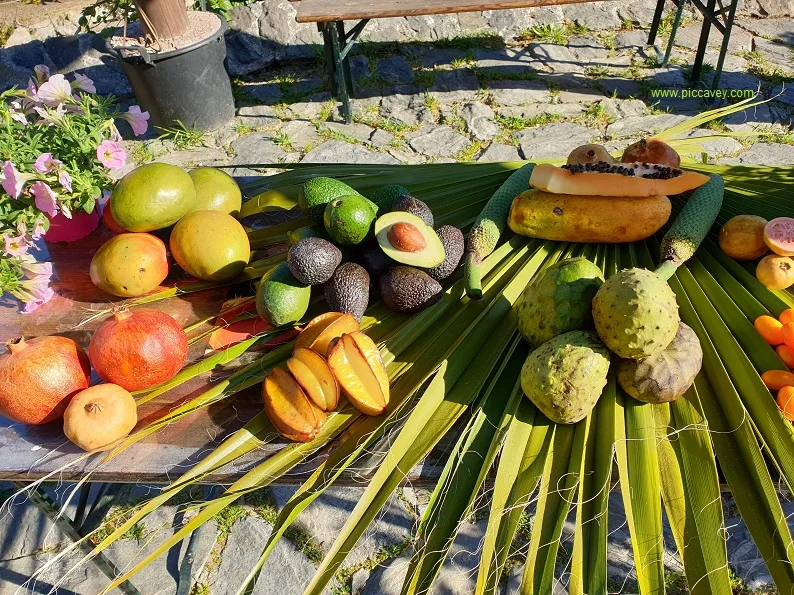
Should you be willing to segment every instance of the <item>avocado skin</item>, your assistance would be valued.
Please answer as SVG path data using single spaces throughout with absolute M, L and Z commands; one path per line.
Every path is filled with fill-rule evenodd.
M 405 194 L 396 198 L 392 204 L 391 212 L 400 211 L 404 211 L 415 215 L 424 221 L 426 225 L 433 227 L 434 223 L 434 218 L 432 212 L 427 204 L 420 200 L 409 194 Z
M 382 275 L 380 279 L 380 288 L 383 301 L 391 309 L 402 312 L 415 312 L 424 309 L 437 302 L 443 294 L 443 289 L 439 282 L 420 269 L 401 265 L 393 268 Z
M 378 277 L 390 267 L 398 265 L 398 263 L 385 254 L 376 241 L 372 241 L 362 245 L 356 259 L 367 271 L 372 277 Z
M 406 188 L 400 185 L 393 184 L 380 187 L 371 194 L 369 198 L 374 203 L 384 212 L 391 211 L 394 200 L 400 196 L 411 193 Z
M 449 225 L 445 225 L 436 230 L 436 234 L 438 235 L 445 250 L 445 260 L 439 265 L 426 271 L 428 275 L 438 281 L 445 279 L 454 273 L 460 264 L 465 248 L 465 243 L 463 233 L 456 227 Z
M 324 239 L 316 237 L 308 237 L 299 241 L 290 248 L 287 257 L 287 261 L 290 272 L 299 282 L 309 285 L 317 285 L 327 282 L 341 262 L 342 258 L 342 253 L 335 245 Z
M 324 226 L 333 241 L 344 246 L 357 245 L 369 236 L 375 216 L 374 212 L 367 199 L 360 195 L 350 195 L 337 198 L 327 204 L 324 213 Z
M 296 280 L 290 272 L 287 263 L 281 263 L 272 269 L 262 277 L 256 296 L 257 311 L 261 318 L 276 327 L 296 322 L 301 319 L 308 309 L 311 295 L 311 287 Z
M 366 270 L 356 263 L 348 262 L 339 266 L 324 287 L 324 293 L 330 311 L 350 313 L 360 322 L 369 302 L 369 291 L 370 277 Z

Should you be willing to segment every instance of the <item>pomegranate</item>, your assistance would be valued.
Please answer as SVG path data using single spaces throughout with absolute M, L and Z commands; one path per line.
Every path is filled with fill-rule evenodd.
M 28 424 L 44 424 L 60 418 L 73 396 L 90 385 L 90 364 L 85 351 L 69 338 L 58 336 L 45 336 L 26 341 L 22 338 L 8 343 L 8 352 L 0 357 L 0 414 L 17 422 Z
M 133 311 L 121 310 L 96 330 L 89 344 L 89 357 L 96 372 L 105 381 L 116 384 L 129 391 L 145 390 L 167 381 L 177 374 L 186 361 L 188 349 L 187 337 L 178 323 L 171 316 L 156 310 L 143 309 Z

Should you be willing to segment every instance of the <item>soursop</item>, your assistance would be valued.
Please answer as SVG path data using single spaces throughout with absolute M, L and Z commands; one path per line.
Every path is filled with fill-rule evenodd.
M 601 269 L 583 257 L 562 260 L 546 269 L 529 283 L 522 294 L 517 310 L 518 326 L 522 335 L 531 346 L 536 347 L 560 334 L 575 330 L 584 330 L 592 327 L 592 301 L 597 291 L 604 281 Z
M 674 338 L 668 347 L 656 355 L 639 360 L 622 359 L 618 368 L 618 381 L 626 393 L 639 400 L 648 403 L 661 403 L 673 401 L 685 393 L 693 383 L 702 366 L 702 350 L 698 337 L 690 327 L 681 322 Z
M 634 268 L 620 271 L 605 282 L 597 292 L 593 301 L 593 319 L 599 336 L 608 348 L 623 358 L 640 359 L 658 354 L 668 346 L 675 336 L 679 325 L 678 307 L 675 295 L 666 282 L 653 272 L 645 269 Z
M 606 383 L 610 360 L 609 351 L 593 331 L 573 331 L 557 336 L 530 353 L 521 370 L 521 386 L 528 398 L 553 422 L 570 424 L 577 422 L 586 417 L 596 404 Z

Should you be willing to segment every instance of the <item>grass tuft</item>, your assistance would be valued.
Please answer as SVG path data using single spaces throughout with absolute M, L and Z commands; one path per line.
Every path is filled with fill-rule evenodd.
M 187 128 L 181 121 L 177 120 L 177 125 L 171 128 L 162 127 L 157 127 L 161 134 L 161 138 L 171 140 L 177 150 L 181 150 L 204 145 L 204 133 L 197 129 L 195 123 L 191 128 Z

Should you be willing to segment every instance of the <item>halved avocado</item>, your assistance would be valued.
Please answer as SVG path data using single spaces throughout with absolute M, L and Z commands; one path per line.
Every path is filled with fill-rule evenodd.
M 441 264 L 445 258 L 444 246 L 435 231 L 416 215 L 400 211 L 384 214 L 375 221 L 375 234 L 377 242 L 385 254 L 397 262 L 421 268 L 432 268 Z

